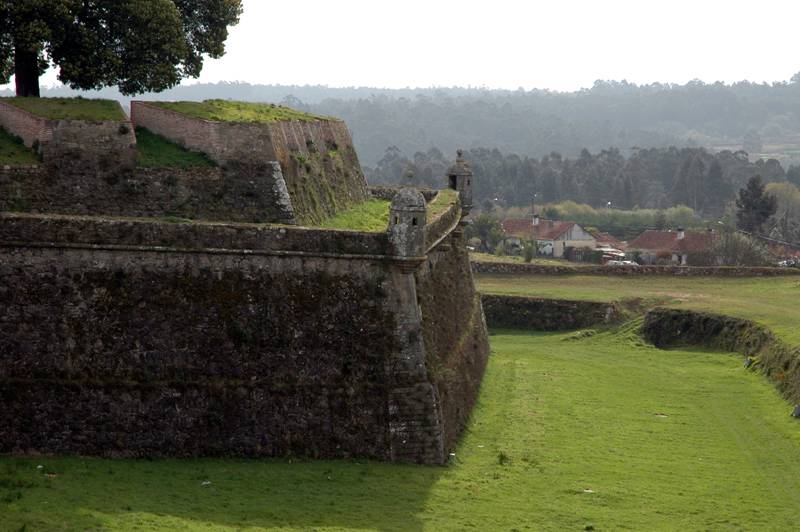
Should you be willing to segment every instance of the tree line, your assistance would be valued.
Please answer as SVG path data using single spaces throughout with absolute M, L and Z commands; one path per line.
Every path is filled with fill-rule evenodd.
M 786 171 L 778 161 L 773 159 L 750 162 L 744 151 L 712 153 L 702 148 L 668 148 L 636 149 L 628 158 L 617 148 L 604 149 L 595 154 L 584 148 L 577 158 L 567 158 L 556 152 L 538 158 L 503 152 L 497 149 L 476 148 L 465 151 L 465 155 L 475 175 L 475 200 L 480 205 L 490 209 L 489 202 L 501 207 L 528 206 L 534 201 L 541 204 L 571 201 L 595 207 L 609 207 L 621 209 L 664 209 L 683 204 L 706 218 L 719 218 L 749 178 L 759 174 L 766 183 L 792 181 L 800 185 L 800 167 L 795 166 Z M 407 157 L 396 145 L 388 148 L 375 166 L 366 168 L 368 179 L 375 183 L 439 187 L 453 160 L 436 147 Z

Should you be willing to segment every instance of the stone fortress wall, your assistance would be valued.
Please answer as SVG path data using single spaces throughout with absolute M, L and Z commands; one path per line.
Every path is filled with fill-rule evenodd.
M 316 223 L 367 199 L 370 195 L 346 124 L 337 120 L 287 121 L 264 124 L 223 123 L 200 120 L 140 102 L 132 102 L 132 122 L 90 122 L 74 120 L 45 120 L 7 103 L 0 102 L 0 125 L 24 140 L 27 145 L 36 145 L 44 163 L 35 169 L 0 168 L 0 210 L 87 215 L 168 217 L 239 222 L 266 222 L 307 225 Z M 212 168 L 137 168 L 134 125 L 141 125 L 185 147 L 206 153 L 219 166 Z
M 444 190 L 437 194 L 408 191 L 393 195 L 390 225 L 382 234 L 324 230 L 290 225 L 244 224 L 235 221 L 179 223 L 153 217 L 166 215 L 152 187 L 143 192 L 141 205 L 153 204 L 133 218 L 97 217 L 90 209 L 70 207 L 76 198 L 100 206 L 104 184 L 98 192 L 75 194 L 49 205 L 52 195 L 27 196 L 42 209 L 0 213 L 0 405 L 0 452 L 45 452 L 113 456 L 262 456 L 359 457 L 441 464 L 454 447 L 475 402 L 489 351 L 480 297 L 474 291 L 462 227 L 471 202 L 468 191 Z M 41 168 L 24 170 L 20 175 L 41 172 L 40 182 L 24 190 L 35 194 L 54 175 Z M 198 180 L 198 194 L 216 178 L 210 174 L 186 172 L 185 180 Z M 8 180 L 25 181 L 13 172 L 5 171 Z M 427 216 L 429 202 L 436 202 L 435 215 Z M 107 200 L 106 210 L 124 209 Z M 91 174 L 80 184 L 91 185 Z
M 105 177 L 112 175 L 127 174 L 133 172 L 136 162 L 136 140 L 133 126 L 129 120 L 113 121 L 51 120 L 37 116 L 6 102 L 0 101 L 0 126 L 12 134 L 20 138 L 26 146 L 34 148 L 41 157 L 44 165 L 63 176 L 87 173 L 87 169 L 93 169 L 93 174 Z
M 221 166 L 237 168 L 252 175 L 252 179 L 261 179 L 260 169 L 278 163 L 282 171 L 283 183 L 278 185 L 287 190 L 294 213 L 300 225 L 317 222 L 366 199 L 366 181 L 360 167 L 350 134 L 345 123 L 335 119 L 322 119 L 310 121 L 280 121 L 265 123 L 240 123 L 211 121 L 192 117 L 140 101 L 132 101 L 131 116 L 135 124 L 146 128 L 190 150 L 204 153 Z

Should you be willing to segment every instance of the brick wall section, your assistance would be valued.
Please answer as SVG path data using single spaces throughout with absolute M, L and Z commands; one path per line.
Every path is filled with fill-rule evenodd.
M 204 153 L 217 162 L 222 162 L 219 152 L 218 143 L 218 130 L 211 121 L 196 119 L 187 116 L 183 114 L 163 109 L 137 101 L 131 101 L 131 121 L 137 126 L 141 126 L 178 144 L 189 150 Z
M 472 269 L 474 273 L 483 274 L 571 275 L 628 276 L 708 276 L 731 277 L 788 276 L 800 275 L 800 269 L 792 268 L 760 267 L 715 267 L 659 266 L 623 267 L 603 266 L 557 266 L 515 263 L 485 262 L 472 261 Z
M 217 122 L 194 118 L 135 100 L 131 105 L 131 115 L 134 122 L 191 150 L 203 152 L 223 166 L 258 166 L 277 161 L 281 166 L 293 209 L 300 223 L 307 224 L 318 222 L 367 199 L 366 182 L 355 151 L 350 134 L 344 122 L 336 120 L 287 121 L 258 124 Z
M 70 174 L 44 166 L 33 168 L 0 168 L 0 209 L 41 213 L 59 214 L 160 217 L 171 216 L 194 219 L 248 222 L 274 222 L 292 224 L 296 222 L 285 188 L 280 169 L 273 165 L 268 165 L 255 172 L 253 168 L 140 168 L 129 174 L 110 173 L 100 176 L 82 173 Z
M 386 236 L 285 227 L 264 227 L 234 224 L 183 224 L 83 217 L 7 214 L 0 216 L 0 396 L 0 452 L 49 452 L 117 456 L 270 456 L 298 455 L 325 458 L 361 457 L 441 464 L 452 449 L 474 403 L 488 352 L 485 327 L 463 246 L 439 246 L 414 275 L 374 252 L 388 247 Z
M 0 99 L 0 126 L 8 132 L 20 138 L 27 147 L 31 148 L 36 143 L 48 142 L 52 135 L 52 131 L 46 119 L 39 117 L 17 107 L 4 102 Z

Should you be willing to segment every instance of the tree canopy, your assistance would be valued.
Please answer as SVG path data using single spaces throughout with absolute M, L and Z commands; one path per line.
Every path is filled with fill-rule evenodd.
M 74 89 L 98 89 L 104 86 L 117 86 L 123 94 L 135 94 L 148 91 L 160 91 L 178 84 L 183 77 L 199 77 L 205 55 L 215 58 L 222 57 L 229 26 L 236 24 L 242 11 L 241 0 L 96 0 L 89 2 L 82 0 L 0 0 L 0 83 L 8 83 L 11 75 L 15 75 L 17 96 L 39 96 L 39 77 L 51 64 L 60 67 L 59 79 Z

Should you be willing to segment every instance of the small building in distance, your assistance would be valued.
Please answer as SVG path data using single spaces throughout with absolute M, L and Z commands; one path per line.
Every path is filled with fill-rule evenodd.
M 501 224 L 506 237 L 506 245 L 512 247 L 521 247 L 524 241 L 535 241 L 539 255 L 563 259 L 567 248 L 583 248 L 594 249 L 598 246 L 596 239 L 576 222 L 541 219 L 538 215 L 534 215 L 533 219 L 523 218 L 506 219 Z
M 709 231 L 686 231 L 682 229 L 676 230 L 647 230 L 627 245 L 627 254 L 645 264 L 660 264 L 691 265 L 710 252 L 713 244 L 713 233 Z

